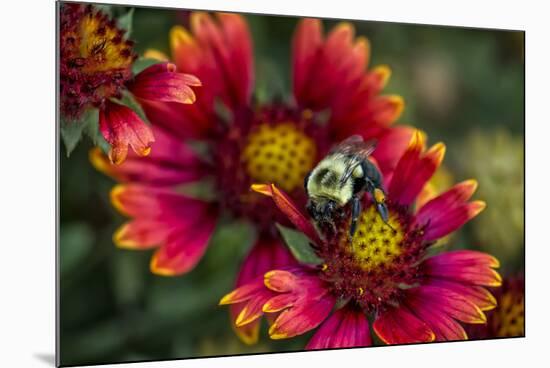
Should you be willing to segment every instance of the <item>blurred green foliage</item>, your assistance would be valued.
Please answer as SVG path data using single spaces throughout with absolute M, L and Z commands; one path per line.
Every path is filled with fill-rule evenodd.
M 251 228 L 245 223 L 222 221 L 204 257 L 196 269 L 182 277 L 168 278 L 151 275 L 149 271 L 150 252 L 120 250 L 113 245 L 112 234 L 125 220 L 113 210 L 109 202 L 109 192 L 114 182 L 93 169 L 87 157 L 91 144 L 87 141 L 80 144 L 68 159 L 62 146 L 60 161 L 61 191 L 60 195 L 61 359 L 63 364 L 85 364 L 250 353 L 255 352 L 301 350 L 310 335 L 287 341 L 270 341 L 263 330 L 259 346 L 247 346 L 238 341 L 230 327 L 227 309 L 216 306 L 219 298 L 232 288 L 239 263 L 255 238 Z M 443 139 L 449 149 L 445 165 L 457 181 L 476 176 L 481 187 L 475 198 L 488 200 L 488 210 L 450 239 L 448 246 L 484 249 L 483 244 L 491 242 L 506 272 L 523 268 L 523 227 L 518 227 L 505 246 L 515 251 L 499 251 L 499 245 L 505 238 L 496 229 L 509 223 L 490 217 L 489 208 L 498 208 L 503 219 L 509 212 L 523 214 L 523 169 L 524 93 L 523 32 L 513 32 L 372 22 L 354 22 L 357 33 L 369 37 L 372 50 L 371 65 L 388 64 L 393 72 L 385 93 L 401 94 L 407 103 L 401 121 L 427 131 L 431 144 Z M 274 98 L 288 98 L 290 89 L 290 42 L 297 18 L 246 15 L 254 41 L 256 76 L 256 96 L 259 102 L 267 102 Z M 171 25 L 188 22 L 188 15 L 182 11 L 135 8 L 132 35 L 139 53 L 151 47 L 168 53 L 168 35 Z M 491 143 L 497 134 L 504 134 L 511 143 Z M 494 162 L 502 166 L 501 177 L 493 176 Z M 111 12 L 126 15 L 128 8 L 112 7 Z M 323 22 L 326 30 L 337 23 L 334 19 Z M 505 181 L 506 189 L 498 188 Z

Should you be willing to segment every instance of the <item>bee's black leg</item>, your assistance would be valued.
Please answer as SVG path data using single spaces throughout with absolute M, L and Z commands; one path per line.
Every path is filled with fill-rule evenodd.
M 354 234 L 355 234 L 357 223 L 358 218 L 361 212 L 361 207 L 360 198 L 357 196 L 353 196 L 352 199 L 351 219 L 350 232 L 350 240 L 353 239 Z
M 366 184 L 366 188 L 369 193 L 370 193 L 373 200 L 376 205 L 376 209 L 384 223 L 393 230 L 395 230 L 389 223 L 389 212 L 387 206 L 384 202 L 376 200 L 375 190 L 377 189 L 376 187 L 373 182 L 368 179 L 367 178 Z M 377 188 L 380 190 L 381 190 L 381 188 Z
M 387 224 L 388 224 L 389 217 L 388 210 L 387 206 L 383 203 L 377 203 L 377 210 L 381 217 L 383 221 Z

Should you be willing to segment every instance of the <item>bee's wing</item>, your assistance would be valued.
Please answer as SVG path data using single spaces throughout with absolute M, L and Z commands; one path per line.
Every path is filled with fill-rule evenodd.
M 347 156 L 349 161 L 345 171 L 340 179 L 340 185 L 342 185 L 349 179 L 356 167 L 368 158 L 376 148 L 376 140 L 372 139 L 365 142 L 362 137 L 358 135 L 353 135 L 340 143 L 331 150 L 331 153 L 338 153 Z
M 332 148 L 329 154 L 339 153 L 344 155 L 353 156 L 358 156 L 363 159 L 366 159 L 375 150 L 377 142 L 373 139 L 366 141 L 359 135 L 354 135 L 349 137 Z

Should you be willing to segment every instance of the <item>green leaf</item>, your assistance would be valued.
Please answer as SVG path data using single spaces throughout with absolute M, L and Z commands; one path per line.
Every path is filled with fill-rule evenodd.
M 143 121 L 148 123 L 149 122 L 141 106 L 129 91 L 125 90 L 124 89 L 122 97 L 123 98 L 115 100 L 119 103 L 129 108 L 139 115 L 138 116 L 143 120 Z
M 102 12 L 106 14 L 110 17 L 112 16 L 112 5 L 100 4 L 94 4 L 95 8 Z
M 105 139 L 99 130 L 99 123 L 94 124 L 88 124 L 85 128 L 84 132 L 92 141 L 94 145 L 98 147 L 106 154 L 110 151 L 110 145 Z
M 67 154 L 68 158 L 75 148 L 81 139 L 84 131 L 89 127 L 95 127 L 97 130 L 98 120 L 98 110 L 94 108 L 91 108 L 86 110 L 78 120 L 60 119 L 61 131 L 61 135 L 65 145 Z
M 118 27 L 127 31 L 125 36 L 129 38 L 132 31 L 134 8 L 131 8 L 127 13 L 123 15 L 118 17 L 117 22 Z
M 276 224 L 286 244 L 295 258 L 297 260 L 301 263 L 315 265 L 321 264 L 324 261 L 316 255 L 310 244 L 310 242 L 306 235 L 300 232 L 283 226 L 279 224 Z
M 138 74 L 145 69 L 150 66 L 161 62 L 160 60 L 148 58 L 140 57 L 133 63 L 132 70 L 133 74 L 136 75 Z

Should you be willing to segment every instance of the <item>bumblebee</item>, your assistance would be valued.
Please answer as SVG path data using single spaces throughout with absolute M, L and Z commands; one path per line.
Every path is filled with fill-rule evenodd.
M 376 140 L 364 141 L 360 135 L 354 135 L 337 144 L 318 164 L 305 178 L 304 184 L 308 199 L 306 210 L 319 226 L 328 225 L 335 231 L 334 219 L 343 218 L 345 206 L 351 202 L 351 224 L 349 232 L 350 240 L 354 236 L 358 218 L 361 212 L 361 197 L 366 192 L 370 193 L 381 219 L 391 228 L 388 222 L 388 209 L 385 203 L 386 195 L 382 187 L 382 176 L 378 169 L 369 159 L 376 146 Z

